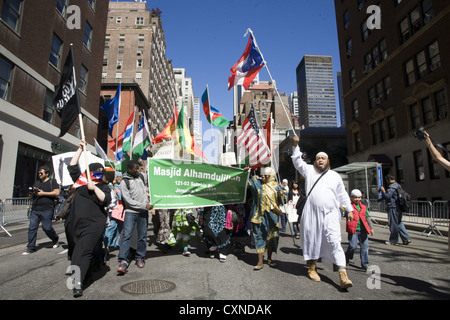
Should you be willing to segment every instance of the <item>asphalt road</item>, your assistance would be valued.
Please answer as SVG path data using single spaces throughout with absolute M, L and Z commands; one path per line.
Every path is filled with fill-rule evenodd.
M 191 243 L 191 256 L 186 257 L 176 250 L 164 254 L 152 243 L 153 237 L 152 224 L 149 228 L 149 243 L 145 268 L 139 270 L 133 262 L 129 268 L 129 273 L 121 277 L 116 275 L 118 251 L 110 252 L 105 266 L 95 272 L 82 297 L 76 300 L 148 300 L 165 305 L 169 301 L 175 301 L 175 306 L 169 308 L 173 313 L 188 312 L 193 305 L 200 306 L 192 312 L 207 312 L 206 306 L 219 304 L 214 313 L 224 314 L 231 311 L 223 308 L 232 300 L 241 304 L 258 302 L 260 307 L 267 307 L 267 302 L 290 301 L 289 308 L 295 306 L 292 302 L 299 300 L 450 300 L 450 256 L 447 245 L 447 237 L 423 236 L 417 231 L 409 230 L 412 240 L 410 245 L 389 246 L 384 243 L 388 236 L 388 229 L 381 225 L 375 225 L 375 235 L 370 238 L 370 263 L 376 270 L 376 274 L 368 273 L 360 268 L 359 250 L 355 253 L 355 257 L 348 267 L 348 275 L 355 285 L 344 292 L 339 286 L 338 273 L 332 271 L 332 266 L 318 263 L 321 282 L 315 283 L 307 278 L 307 271 L 298 240 L 293 241 L 289 231 L 281 233 L 278 253 L 273 256 L 277 268 L 271 268 L 266 264 L 262 270 L 254 272 L 253 267 L 257 261 L 256 251 L 248 246 L 244 255 L 230 253 L 225 263 L 210 258 L 205 252 L 205 243 Z M 66 242 L 62 223 L 56 223 L 55 228 L 60 237 L 62 247 L 51 249 L 51 242 L 40 229 L 37 252 L 27 256 L 21 255 L 26 248 L 27 229 L 12 231 L 13 237 L 8 237 L 4 232 L 0 232 L 0 300 L 75 300 L 67 286 L 68 277 L 65 273 L 69 263 L 65 254 Z M 344 250 L 348 247 L 345 230 L 342 220 L 342 243 Z M 278 310 L 270 309 L 272 316 Z

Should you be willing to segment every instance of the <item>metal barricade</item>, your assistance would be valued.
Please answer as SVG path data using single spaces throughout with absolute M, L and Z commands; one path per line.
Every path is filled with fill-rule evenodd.
M 1 207 L 1 220 L 0 224 L 2 229 L 10 236 L 12 235 L 6 230 L 5 226 L 12 223 L 24 222 L 29 219 L 28 213 L 28 209 L 31 208 L 33 200 L 29 198 L 10 198 L 3 200 Z
M 438 201 L 434 201 L 432 207 L 433 207 L 432 218 L 432 222 L 428 229 L 423 232 L 422 234 L 428 231 L 428 235 L 426 236 L 429 236 L 432 232 L 438 235 L 442 236 L 442 233 L 438 230 L 437 226 L 445 227 L 449 227 L 450 220 L 449 213 L 449 206 L 448 201 L 444 201 L 440 200 Z

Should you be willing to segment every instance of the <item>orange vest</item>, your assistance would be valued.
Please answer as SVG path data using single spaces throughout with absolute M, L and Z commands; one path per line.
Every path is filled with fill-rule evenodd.
M 359 211 L 354 203 L 352 203 L 353 211 L 353 221 L 347 221 L 346 228 L 347 233 L 355 234 L 359 220 L 361 220 L 364 227 L 367 233 L 370 234 L 370 230 L 371 230 L 368 223 L 366 219 L 366 207 L 364 204 L 360 203 L 360 211 Z M 362 226 L 359 227 L 362 228 Z

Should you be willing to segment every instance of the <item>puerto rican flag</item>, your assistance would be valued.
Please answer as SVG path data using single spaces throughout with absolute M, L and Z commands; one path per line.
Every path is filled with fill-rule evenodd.
M 264 60 L 260 53 L 256 47 L 252 34 L 251 33 L 246 48 L 243 54 L 239 60 L 231 69 L 231 75 L 228 81 L 228 90 L 229 90 L 236 85 L 242 85 L 247 91 L 256 75 L 264 66 Z

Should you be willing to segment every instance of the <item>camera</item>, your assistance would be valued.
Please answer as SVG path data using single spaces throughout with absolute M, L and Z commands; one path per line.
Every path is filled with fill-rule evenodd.
M 29 187 L 29 193 L 33 195 L 36 195 L 39 191 L 40 190 L 36 187 Z
M 423 127 L 419 127 L 415 132 L 414 130 L 414 137 L 415 137 L 420 140 L 422 141 L 426 139 L 427 138 L 427 134 L 425 132 Z

